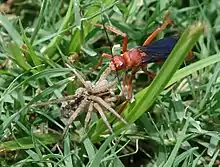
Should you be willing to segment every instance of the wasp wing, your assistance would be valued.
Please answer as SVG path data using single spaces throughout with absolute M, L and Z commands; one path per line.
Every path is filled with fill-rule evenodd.
M 139 50 L 146 53 L 147 55 L 142 58 L 142 63 L 149 63 L 161 61 L 166 60 L 166 59 L 169 55 L 173 49 L 179 38 L 176 36 L 170 36 L 157 41 L 155 41 L 146 46 L 142 46 L 138 47 Z

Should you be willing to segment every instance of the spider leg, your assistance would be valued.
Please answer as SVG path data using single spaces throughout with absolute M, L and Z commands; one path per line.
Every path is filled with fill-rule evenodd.
M 75 119 L 83 109 L 87 106 L 88 102 L 87 98 L 84 98 L 81 102 L 77 109 L 76 110 L 71 112 L 70 114 L 71 116 L 67 122 L 67 126 L 69 126 Z
M 93 95 L 90 96 L 91 100 L 92 100 L 100 104 L 108 110 L 113 114 L 124 123 L 127 124 L 127 123 L 114 109 L 107 103 L 101 98 Z
M 92 89 L 92 85 L 91 82 L 85 81 L 83 77 L 78 73 L 76 69 L 73 68 L 67 64 L 64 64 L 73 71 L 76 76 L 84 86 L 87 90 L 91 90 Z
M 116 104 L 118 104 L 121 100 L 124 94 L 125 87 L 127 83 L 127 72 L 126 70 L 124 74 L 122 88 L 120 94 L 119 93 L 118 98 Z
M 92 100 L 89 104 L 88 111 L 86 115 L 85 122 L 84 128 L 85 127 L 86 128 L 87 127 L 89 122 L 91 118 L 91 114 L 93 110 L 94 105 Z
M 103 81 L 98 84 L 100 85 L 98 85 L 93 88 L 92 88 L 91 92 L 94 94 L 101 92 L 103 92 L 110 89 L 111 88 L 118 82 L 116 81 L 115 81 L 108 83 L 108 81 L 107 80 L 103 80 Z
M 96 83 L 96 85 L 99 85 L 99 82 L 103 81 L 101 80 L 106 80 L 107 76 L 111 73 L 111 70 L 109 66 L 107 69 L 106 67 L 106 69 L 101 75 L 99 79 Z
M 81 102 L 76 110 L 71 112 L 70 115 L 72 116 L 68 119 L 65 129 L 64 127 L 63 136 L 65 136 L 69 128 L 69 127 L 71 124 L 79 114 L 86 106 L 88 103 L 87 97 L 86 99 L 85 97 Z
M 98 111 L 104 122 L 110 131 L 112 134 L 113 132 L 113 131 L 110 124 L 109 123 L 101 107 L 98 103 L 94 103 L 94 108 Z
M 105 96 L 104 101 L 108 103 L 117 101 L 117 97 L 106 97 Z
M 128 83 L 127 98 L 125 99 L 130 100 L 132 96 L 132 81 L 136 73 L 139 69 L 139 67 L 134 67 L 136 68 L 133 68 L 129 78 Z

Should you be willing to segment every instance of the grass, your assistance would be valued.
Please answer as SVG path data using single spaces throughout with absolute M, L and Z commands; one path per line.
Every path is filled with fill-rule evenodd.
M 220 105 L 219 96 L 219 64 L 220 58 L 218 37 L 220 30 L 219 14 L 218 9 L 220 5 L 218 1 L 174 1 L 170 0 L 162 1 L 116 1 L 112 0 L 72 1 L 46 1 L 38 2 L 26 2 L 14 1 L 10 3 L 1 3 L 0 28 L 0 124 L 0 158 L 1 166 L 95 166 L 176 166 L 218 166 L 219 160 L 219 128 Z M 88 128 L 84 128 L 84 113 L 73 122 L 73 126 L 64 138 L 62 135 L 66 119 L 61 118 L 60 104 L 52 104 L 45 106 L 39 106 L 33 105 L 39 102 L 45 102 L 71 95 L 80 87 L 80 83 L 72 78 L 71 69 L 65 68 L 65 63 L 71 64 L 72 68 L 76 69 L 88 80 L 94 82 L 109 63 L 105 60 L 99 72 L 90 69 L 97 64 L 100 54 L 104 52 L 111 53 L 108 44 L 104 30 L 99 27 L 92 26 L 96 23 L 105 23 L 126 32 L 129 37 L 129 49 L 142 44 L 146 37 L 160 25 L 164 14 L 168 10 L 175 26 L 167 28 L 155 38 L 159 39 L 169 35 L 178 34 L 180 39 L 167 60 L 161 67 L 155 64 L 150 64 L 149 68 L 153 71 L 157 71 L 157 77 L 147 85 L 147 77 L 141 73 L 137 73 L 133 82 L 133 91 L 135 95 L 135 101 L 127 106 L 122 115 L 124 119 L 128 121 L 129 125 L 122 124 L 118 119 L 108 116 L 115 134 L 110 133 L 101 119 L 94 113 Z M 121 48 L 116 45 L 122 43 L 122 38 L 108 32 L 110 40 L 113 44 L 113 50 L 114 54 L 120 53 Z M 195 54 L 193 60 L 184 62 L 184 57 L 191 49 Z M 119 79 L 124 72 L 118 72 Z M 110 77 L 115 77 L 114 72 Z

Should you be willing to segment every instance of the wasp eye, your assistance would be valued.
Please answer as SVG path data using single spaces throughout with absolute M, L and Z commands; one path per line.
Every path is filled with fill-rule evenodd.
M 119 67 L 123 66 L 123 62 L 120 62 L 120 63 L 116 65 Z

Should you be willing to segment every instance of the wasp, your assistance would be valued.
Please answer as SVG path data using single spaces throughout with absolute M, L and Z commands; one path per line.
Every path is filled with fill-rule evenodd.
M 171 52 L 178 41 L 179 37 L 177 36 L 170 36 L 157 41 L 153 41 L 154 38 L 170 24 L 171 24 L 171 20 L 167 13 L 164 18 L 164 20 L 161 26 L 156 29 L 145 41 L 142 46 L 138 46 L 134 48 L 128 50 L 127 47 L 128 41 L 128 37 L 126 33 L 121 32 L 121 31 L 109 26 L 105 25 L 103 26 L 108 30 L 109 30 L 117 35 L 121 36 L 123 37 L 122 52 L 120 55 L 115 55 L 115 56 L 105 53 L 102 54 L 98 64 L 93 68 L 97 69 L 100 65 L 101 66 L 103 59 L 104 58 L 110 59 L 110 61 L 109 65 L 112 71 L 116 72 L 121 70 L 125 71 L 122 88 L 121 93 L 122 96 L 126 85 L 126 83 L 128 87 L 127 91 L 126 102 L 123 108 L 125 107 L 125 106 L 131 98 L 132 96 L 132 81 L 137 71 L 141 69 L 142 70 L 148 75 L 153 78 L 157 75 L 147 70 L 147 65 L 150 63 L 157 62 L 161 62 L 165 61 Z M 128 70 L 132 70 L 130 76 L 126 75 Z M 98 26 L 102 26 L 104 25 L 96 24 Z M 189 55 L 190 57 L 192 53 L 190 51 Z M 123 110 L 122 108 L 120 111 Z

